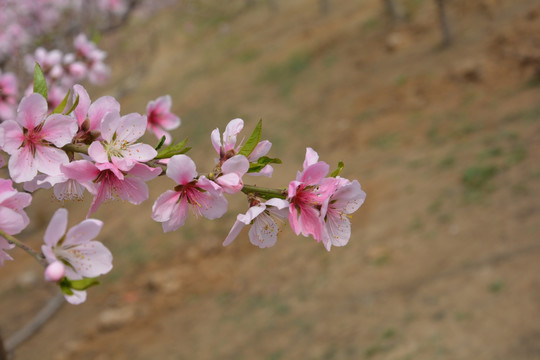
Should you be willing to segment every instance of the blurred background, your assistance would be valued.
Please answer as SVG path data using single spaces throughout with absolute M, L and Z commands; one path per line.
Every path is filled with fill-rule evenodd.
M 90 291 L 87 302 L 79 306 L 65 305 L 41 330 L 15 351 L 15 359 L 449 359 L 540 359 L 540 3 L 535 0 L 444 0 L 445 19 L 436 0 L 233 0 L 229 1 L 179 0 L 148 16 L 141 12 L 101 38 L 99 46 L 107 52 L 112 77 L 105 87 L 88 88 L 92 101 L 103 95 L 114 95 L 122 105 L 122 114 L 145 111 L 147 102 L 167 93 L 173 97 L 173 112 L 182 118 L 182 126 L 172 133 L 177 141 L 187 137 L 200 173 L 211 170 L 214 156 L 209 132 L 236 117 L 244 118 L 247 135 L 262 117 L 264 138 L 274 143 L 270 156 L 282 158 L 271 179 L 246 179 L 246 183 L 277 187 L 286 186 L 302 165 L 306 147 L 313 147 L 332 168 L 341 160 L 346 164 L 342 176 L 359 180 L 367 194 L 366 202 L 352 217 L 352 235 L 348 246 L 329 251 L 311 238 L 298 237 L 287 227 L 273 248 L 262 250 L 250 245 L 246 230 L 227 249 L 220 246 L 239 212 L 245 212 L 247 203 L 241 195 L 230 197 L 230 211 L 219 221 L 191 216 L 179 231 L 166 234 L 150 217 L 153 200 L 174 183 L 165 176 L 150 183 L 150 199 L 138 207 L 123 202 L 107 202 L 93 216 L 106 222 L 99 238 L 113 251 L 115 269 Z M 0 329 L 7 338 L 38 312 L 57 289 L 42 281 L 42 268 L 20 250 L 12 250 L 15 261 L 6 263 L 0 272 Z M 20 237 L 36 249 L 41 245 L 44 228 L 60 204 L 46 191 L 38 193 L 28 211 L 32 224 Z M 91 197 L 81 203 L 69 204 L 71 225 L 84 219 Z

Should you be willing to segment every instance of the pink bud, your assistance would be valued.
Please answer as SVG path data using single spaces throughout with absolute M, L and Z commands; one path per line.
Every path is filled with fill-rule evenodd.
M 62 262 L 58 261 L 53 261 L 55 262 L 50 263 L 45 270 L 44 276 L 46 281 L 51 282 L 57 282 L 63 278 L 65 274 L 65 266 Z

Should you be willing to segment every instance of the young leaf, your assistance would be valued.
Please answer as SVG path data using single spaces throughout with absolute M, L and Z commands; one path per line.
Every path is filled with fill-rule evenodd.
M 162 136 L 160 140 L 157 145 L 156 144 L 155 150 L 159 150 L 163 145 L 165 141 L 166 137 L 164 136 Z
M 79 96 L 78 94 L 71 108 L 70 109 L 65 115 L 68 115 L 72 113 L 78 105 L 79 101 Z
M 38 63 L 35 64 L 34 75 L 34 79 L 33 92 L 41 94 L 45 99 L 48 99 L 47 85 L 46 82 L 42 69 Z
M 54 109 L 52 113 L 55 114 L 62 113 L 64 110 L 67 103 L 67 101 L 71 91 L 69 89 L 66 95 L 60 104 Z
M 244 145 L 238 153 L 239 155 L 243 155 L 247 157 L 251 154 L 259 142 L 260 142 L 262 129 L 262 119 L 260 119 L 251 135 Z
M 341 161 L 339 161 L 337 169 L 332 172 L 329 176 L 332 177 L 336 177 L 340 174 L 344 167 L 344 163 Z
M 280 159 L 276 158 L 271 158 L 264 156 L 260 158 L 259 158 L 257 162 L 254 162 L 250 163 L 250 166 L 248 170 L 248 173 L 257 173 L 261 171 L 266 165 L 274 163 L 276 164 L 280 164 L 282 163 Z
M 84 278 L 80 280 L 68 280 L 72 289 L 81 291 L 84 290 L 88 289 L 89 287 L 94 286 L 99 284 L 99 281 L 95 278 Z
M 162 159 L 169 158 L 175 155 L 180 154 L 187 152 L 190 148 L 186 148 L 187 150 L 183 149 L 188 139 L 187 138 L 185 139 L 179 143 L 172 145 L 169 146 L 159 152 L 155 158 L 156 159 Z

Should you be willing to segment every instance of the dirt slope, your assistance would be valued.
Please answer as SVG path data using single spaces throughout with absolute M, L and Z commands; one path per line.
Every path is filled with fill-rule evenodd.
M 540 86 L 528 61 L 540 49 L 540 4 L 530 0 L 452 1 L 448 10 L 456 43 L 442 50 L 432 1 L 404 1 L 407 19 L 395 25 L 383 16 L 380 0 L 332 1 L 329 14 L 321 15 L 314 0 L 279 1 L 275 12 L 264 1 L 246 9 L 243 2 L 184 2 L 149 19 L 137 18 L 126 28 L 102 40 L 109 54 L 114 76 L 108 89 L 94 89 L 92 99 L 108 93 L 119 97 L 123 113 L 144 111 L 147 101 L 169 92 L 183 124 L 174 134 L 178 140 L 188 136 L 201 173 L 213 165 L 209 131 L 241 116 L 250 130 L 263 117 L 263 135 L 274 143 L 272 154 L 284 160 L 271 181 L 256 179 L 257 184 L 285 186 L 301 166 L 306 146 L 312 146 L 329 164 L 345 161 L 344 177 L 358 179 L 367 193 L 367 203 L 352 217 L 353 233 L 349 245 L 328 252 L 313 240 L 296 236 L 287 228 L 275 247 L 262 251 L 250 245 L 245 232 L 228 249 L 220 246 L 238 212 L 246 209 L 244 199 L 231 200 L 231 212 L 218 222 L 190 217 L 182 231 L 163 235 L 160 225 L 150 220 L 152 201 L 173 183 L 164 177 L 151 186 L 150 200 L 138 207 L 120 203 L 107 203 L 95 215 L 105 221 L 102 239 L 115 253 L 115 268 L 100 287 L 91 290 L 85 306 L 65 306 L 42 331 L 16 351 L 16 359 L 459 359 L 540 359 L 540 164 Z M 45 284 L 29 290 L 41 275 L 38 265 L 20 274 L 32 262 L 14 251 L 15 260 L 0 271 L 0 324 L 5 335 L 12 333 L 36 312 L 55 289 Z M 44 225 L 58 205 L 42 193 L 30 211 L 38 221 L 25 236 L 37 248 Z M 73 223 L 84 217 L 88 202 L 70 205 Z

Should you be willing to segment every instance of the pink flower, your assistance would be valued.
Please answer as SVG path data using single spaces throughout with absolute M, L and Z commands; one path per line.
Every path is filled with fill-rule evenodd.
M 91 158 L 98 163 L 108 163 L 110 162 L 123 171 L 129 171 L 136 163 L 149 161 L 154 158 L 157 154 L 156 150 L 151 145 L 140 143 L 134 143 L 146 132 L 146 116 L 133 113 L 120 117 L 119 112 L 107 112 L 103 118 L 101 125 L 102 142 L 94 141 L 89 147 L 88 152 Z
M 197 178 L 196 165 L 187 155 L 175 155 L 170 160 L 167 167 L 166 175 L 178 184 L 173 190 L 169 190 L 158 197 L 153 206 L 152 218 L 158 222 L 162 222 L 163 232 L 167 232 L 176 230 L 184 224 L 186 220 L 189 204 L 196 215 L 202 215 L 209 219 L 215 219 L 220 217 L 226 212 L 228 204 L 222 193 L 222 189 L 216 184 L 203 176 Z
M 263 248 L 274 246 L 277 240 L 277 236 L 280 231 L 281 225 L 285 223 L 288 212 L 287 208 L 290 204 L 286 201 L 278 198 L 273 198 L 264 203 L 260 203 L 249 208 L 246 214 L 239 214 L 235 223 L 231 229 L 227 237 L 223 243 L 223 246 L 227 246 L 234 241 L 241 231 L 243 227 L 252 223 L 249 233 L 250 242 L 254 245 Z
M 74 97 L 79 96 L 79 101 L 74 113 L 76 119 L 79 126 L 79 130 L 76 136 L 76 139 L 81 142 L 89 143 L 88 141 L 93 140 L 93 135 L 89 132 L 99 131 L 103 120 L 108 111 L 116 114 L 120 112 L 120 105 L 117 100 L 110 96 L 103 96 L 92 103 L 86 90 L 81 85 L 77 84 L 73 86 L 74 93 Z
M 220 156 L 219 161 L 223 162 L 239 153 L 242 144 L 237 144 L 237 136 L 244 127 L 244 123 L 242 119 L 236 118 L 229 122 L 222 136 L 221 135 L 218 128 L 214 129 L 211 134 L 211 141 L 216 151 Z M 247 158 L 250 162 L 257 162 L 257 160 L 268 153 L 272 145 L 270 141 L 264 140 L 258 143 L 253 151 Z M 259 176 L 261 175 L 269 177 L 273 174 L 273 169 L 271 165 L 266 165 L 259 173 L 249 173 L 249 175 L 255 176 Z
M 13 119 L 15 115 L 16 104 L 17 100 L 16 99 L 18 91 L 18 87 L 17 80 L 16 76 L 12 73 L 8 73 L 2 74 L 0 69 L 0 121 Z
M 137 163 L 128 171 L 123 171 L 111 163 L 100 163 L 94 164 L 86 160 L 78 160 L 62 166 L 62 172 L 68 178 L 76 180 L 95 196 L 87 216 L 89 216 L 98 209 L 102 202 L 119 198 L 127 201 L 133 204 L 137 205 L 148 199 L 148 188 L 145 182 L 155 178 L 161 173 L 161 169 L 149 167 L 143 164 Z
M 28 194 L 19 192 L 12 187 L 12 180 L 0 179 L 0 229 L 9 235 L 13 235 L 17 234 L 25 228 L 29 223 L 29 219 L 23 209 L 24 208 L 30 205 L 32 197 Z M 13 248 L 15 245 L 9 244 L 7 240 L 0 236 L 0 266 L 3 265 L 4 260 L 13 260 L 7 253 L 3 251 Z
M 288 188 L 289 214 L 289 221 L 293 230 L 297 235 L 301 233 L 305 236 L 312 235 L 317 241 L 321 241 L 323 233 L 324 221 L 321 215 L 320 210 L 323 204 L 334 191 L 337 185 L 335 178 L 325 178 L 329 170 L 329 165 L 324 162 L 318 162 L 318 155 L 312 148 L 307 148 L 303 171 L 298 173 L 295 181 L 291 181 Z
M 242 178 L 244 174 L 248 171 L 249 167 L 249 161 L 245 156 L 241 155 L 235 155 L 227 160 L 222 164 L 221 169 L 222 173 L 217 177 L 216 181 L 222 188 L 224 192 L 231 194 L 241 191 L 243 184 Z
M 79 280 L 83 278 L 93 278 L 108 273 L 112 268 L 112 253 L 100 242 L 93 240 L 99 233 L 103 224 L 100 220 L 91 219 L 87 219 L 69 229 L 66 234 L 68 215 L 68 211 L 65 209 L 58 209 L 53 216 L 46 230 L 44 238 L 45 243 L 42 247 L 42 251 L 50 265 L 60 260 L 65 266 L 65 276 L 71 280 Z M 74 295 L 65 295 L 66 300 L 73 304 L 79 304 L 85 301 L 86 297 L 86 291 L 79 291 L 73 290 Z
M 230 121 L 226 127 L 222 139 L 218 128 L 214 129 L 211 134 L 211 141 L 216 151 L 219 155 L 220 159 L 227 159 L 237 154 L 241 147 L 240 145 L 236 146 L 237 136 L 243 128 L 244 124 L 242 119 L 237 118 Z
M 165 136 L 165 140 L 164 144 L 167 145 L 171 144 L 172 140 L 170 133 L 165 130 L 172 130 L 178 128 L 182 122 L 179 117 L 171 113 L 171 99 L 170 95 L 166 95 L 149 102 L 147 106 L 147 118 L 148 120 L 147 127 L 149 131 L 154 133 L 159 140 L 163 136 Z
M 57 282 L 61 280 L 65 275 L 66 268 L 64 264 L 60 261 L 57 260 L 52 262 L 46 267 L 44 274 L 45 280 L 49 282 Z
M 95 189 L 95 184 L 91 181 L 89 181 L 82 183 L 75 179 L 70 178 L 62 172 L 56 175 L 50 175 L 38 174 L 33 180 L 24 183 L 23 187 L 25 191 L 32 192 L 40 188 L 47 189 L 53 188 L 54 195 L 59 201 L 74 200 L 81 201 L 83 198 L 85 188 L 90 189 Z
M 74 119 L 68 116 L 57 114 L 47 115 L 47 101 L 39 94 L 35 93 L 23 98 L 18 108 L 17 121 L 11 120 L 5 122 L 0 125 L 0 147 L 11 156 L 8 163 L 10 175 L 15 182 L 23 182 L 32 180 L 39 171 L 49 175 L 59 174 L 59 165 L 68 163 L 69 159 L 64 151 L 58 148 L 70 143 L 77 130 L 77 125 Z
M 351 225 L 348 216 L 357 210 L 364 202 L 367 194 L 361 188 L 361 186 L 357 180 L 351 181 L 339 177 L 336 179 L 338 183 L 336 191 L 325 201 L 321 209 L 321 215 L 325 220 L 325 225 L 322 238 L 323 245 L 329 252 L 332 245 L 337 246 L 343 246 L 348 243 L 351 233 Z

